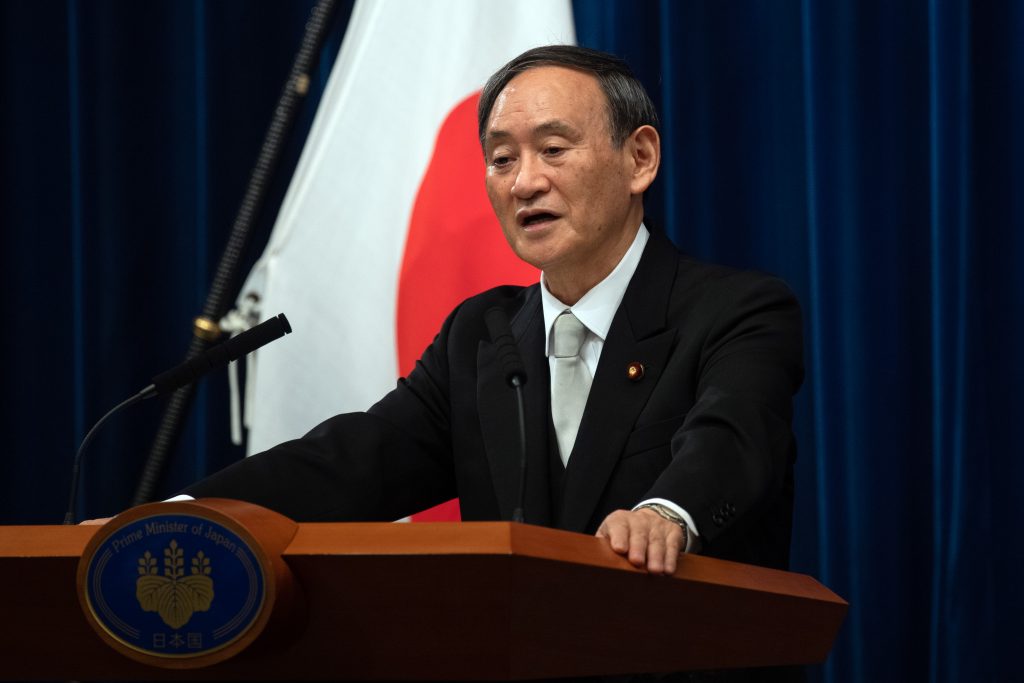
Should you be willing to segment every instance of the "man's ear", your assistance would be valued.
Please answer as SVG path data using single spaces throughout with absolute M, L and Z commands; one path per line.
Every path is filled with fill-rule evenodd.
M 656 129 L 649 125 L 644 125 L 636 129 L 624 142 L 631 159 L 631 174 L 630 189 L 632 194 L 642 194 L 651 185 L 655 178 L 660 164 L 660 137 Z

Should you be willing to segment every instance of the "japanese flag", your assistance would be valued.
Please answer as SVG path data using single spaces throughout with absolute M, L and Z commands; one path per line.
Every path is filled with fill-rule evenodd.
M 476 106 L 480 88 L 491 73 L 520 52 L 539 45 L 575 43 L 570 0 L 437 0 L 432 2 L 358 1 L 307 142 L 264 254 L 248 277 L 239 297 L 240 308 L 257 304 L 260 319 L 285 312 L 296 333 L 260 352 L 246 383 L 249 454 L 299 436 L 330 415 L 365 409 L 393 388 L 397 377 L 408 372 L 454 306 L 466 297 L 498 284 L 528 284 L 537 281 L 538 273 L 512 255 L 489 205 L 484 188 L 485 166 L 477 135 Z M 457 510 L 450 506 L 425 518 L 457 518 Z

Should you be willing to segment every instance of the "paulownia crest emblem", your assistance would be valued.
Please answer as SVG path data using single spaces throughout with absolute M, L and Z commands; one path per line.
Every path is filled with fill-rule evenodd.
M 208 611 L 214 596 L 213 580 L 209 577 L 212 571 L 210 560 L 201 550 L 191 560 L 190 575 L 185 575 L 184 551 L 173 539 L 164 551 L 163 576 L 158 573 L 157 560 L 148 550 L 138 561 L 139 576 L 136 582 L 136 597 L 142 609 L 147 612 L 157 612 L 163 621 L 174 630 L 186 624 L 196 611 Z

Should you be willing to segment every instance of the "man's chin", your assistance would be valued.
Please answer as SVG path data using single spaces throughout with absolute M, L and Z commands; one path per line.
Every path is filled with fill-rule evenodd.
M 529 265 L 542 271 L 548 271 L 557 261 L 557 251 L 536 243 L 526 244 L 519 242 L 511 245 L 514 252 L 518 258 Z

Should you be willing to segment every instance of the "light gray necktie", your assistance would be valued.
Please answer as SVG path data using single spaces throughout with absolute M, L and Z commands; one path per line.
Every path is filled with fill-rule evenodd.
M 553 327 L 553 333 L 552 414 L 561 460 L 566 466 L 573 447 L 590 390 L 592 379 L 590 372 L 579 354 L 588 329 L 569 311 L 565 311 L 556 318 Z

